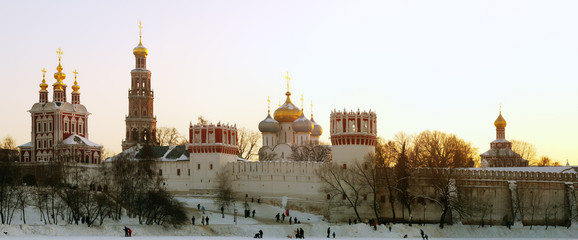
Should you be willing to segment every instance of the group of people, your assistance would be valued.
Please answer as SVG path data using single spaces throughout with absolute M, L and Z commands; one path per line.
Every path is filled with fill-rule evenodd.
M 421 229 L 420 228 L 420 232 L 422 239 L 423 240 L 428 240 L 428 235 L 424 233 L 425 232 Z
M 124 229 L 125 237 L 130 237 L 132 236 L 132 232 L 131 228 L 126 228 L 128 227 L 124 226 L 123 231 Z
M 201 216 L 201 224 L 204 225 L 209 225 L 209 217 L 207 216 Z M 191 220 L 192 221 L 192 225 L 195 225 L 195 221 L 196 219 L 194 215 Z
M 282 223 L 284 222 L 287 215 L 284 213 L 281 214 L 281 216 L 278 212 L 275 217 L 276 218 L 276 222 L 280 222 Z M 289 217 L 289 224 L 300 224 L 300 221 L 296 218 L 298 217 Z
M 299 238 L 304 239 L 304 232 L 303 228 L 297 228 L 295 231 L 295 237 L 299 239 Z

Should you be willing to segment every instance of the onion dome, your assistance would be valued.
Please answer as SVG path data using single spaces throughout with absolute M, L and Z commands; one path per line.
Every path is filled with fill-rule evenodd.
M 75 74 L 75 78 L 74 85 L 70 88 L 72 88 L 74 93 L 78 93 L 78 91 L 80 88 L 80 87 L 77 82 L 77 74 L 79 73 L 75 70 L 73 73 Z
M 39 84 L 39 85 L 41 89 L 41 91 L 47 91 L 48 85 L 46 82 L 45 77 L 46 70 L 44 69 L 42 70 L 43 74 L 43 79 L 41 84 Z
M 64 86 L 66 86 L 62 81 L 66 78 L 66 74 L 62 72 L 63 68 L 61 64 L 61 58 L 62 52 L 60 48 L 59 49 L 57 52 L 59 55 L 59 64 L 56 69 L 58 71 L 54 74 L 54 78 L 58 81 L 57 82 L 53 84 L 54 89 L 56 90 L 60 90 L 62 91 Z
M 259 123 L 258 127 L 260 132 L 264 133 L 268 132 L 269 133 L 275 133 L 279 131 L 280 129 L 280 127 L 279 122 L 274 119 L 268 113 L 268 115 L 264 120 Z
M 507 123 L 503 117 L 502 118 L 501 112 L 500 110 L 500 113 L 498 117 L 495 121 L 494 124 L 496 128 L 505 128 L 507 124 Z
M 148 54 L 148 49 L 143 46 L 142 43 L 142 32 L 139 32 L 139 45 L 133 49 L 133 54 L 136 56 L 142 56 L 146 57 Z M 139 21 L 139 29 L 143 30 L 142 29 L 141 23 Z
M 300 117 L 296 120 L 293 122 L 292 126 L 294 131 L 297 132 L 306 132 L 310 133 L 313 129 L 313 125 L 312 121 L 311 121 L 305 117 L 303 113 L 301 113 Z
M 311 135 L 317 137 L 321 136 L 323 132 L 321 125 L 320 125 L 314 121 L 313 117 L 311 117 L 311 121 L 313 124 L 313 130 L 311 131 Z
M 279 107 L 274 113 L 274 119 L 281 123 L 289 123 L 293 122 L 298 119 L 301 114 L 302 114 L 301 110 L 297 107 L 291 102 L 290 97 L 291 93 L 289 91 L 286 93 L 287 99 L 286 97 L 286 102 Z
M 148 49 L 146 48 L 141 44 L 143 43 L 139 41 L 139 45 L 133 49 L 133 54 L 136 56 L 142 56 L 146 57 L 148 54 Z

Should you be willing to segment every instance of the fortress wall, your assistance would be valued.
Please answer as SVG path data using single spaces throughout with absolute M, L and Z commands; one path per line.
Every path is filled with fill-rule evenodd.
M 189 192 L 192 188 L 192 181 L 191 177 L 192 173 L 192 169 L 190 167 L 189 161 L 163 161 L 157 163 L 158 170 L 162 170 L 162 176 L 164 180 L 161 184 L 164 189 L 173 192 Z

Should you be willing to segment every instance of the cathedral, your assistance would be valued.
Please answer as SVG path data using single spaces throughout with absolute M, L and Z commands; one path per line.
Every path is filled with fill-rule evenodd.
M 61 62 L 61 55 L 64 53 L 59 49 L 57 52 L 59 56 L 59 63 L 56 69 L 57 71 L 54 75 L 56 81 L 53 85 L 53 96 L 50 102 L 48 98 L 48 85 L 45 78 L 46 71 L 43 68 L 43 79 L 40 85 L 39 98 L 38 102 L 33 104 L 32 108 L 29 110 L 31 117 L 31 142 L 19 146 L 20 154 L 20 162 L 48 162 L 55 161 L 85 163 L 101 163 L 101 158 L 102 146 L 88 140 L 88 117 L 90 114 L 85 106 L 81 104 L 80 97 L 79 86 L 77 80 L 77 70 L 73 72 L 75 76 L 74 85 L 72 86 L 71 101 L 67 102 L 67 86 L 63 81 L 66 77 Z
M 304 114 L 303 110 L 299 108 L 292 103 L 290 98 L 291 94 L 289 90 L 289 76 L 287 72 L 287 85 L 286 100 L 274 113 L 273 119 L 270 114 L 270 105 L 267 117 L 262 121 L 258 125 L 259 130 L 262 134 L 262 146 L 259 150 L 259 161 L 266 161 L 289 160 L 295 147 L 310 145 L 315 146 L 319 145 L 319 138 L 323 132 L 322 127 L 314 121 L 312 112 L 310 121 Z
M 500 109 L 499 117 L 495 120 L 494 124 L 496 128 L 496 139 L 490 143 L 491 149 L 485 152 L 480 155 L 483 168 L 484 167 L 528 167 L 529 161 L 524 159 L 517 153 L 512 150 L 512 143 L 505 139 L 505 128 L 507 123 L 503 117 Z

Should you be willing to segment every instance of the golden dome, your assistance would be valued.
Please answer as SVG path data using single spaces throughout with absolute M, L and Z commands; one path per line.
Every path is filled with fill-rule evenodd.
M 507 124 L 507 123 L 503 117 L 502 118 L 501 111 L 498 117 L 495 121 L 494 124 L 496 128 L 505 128 Z
M 46 70 L 44 69 L 42 69 L 43 75 L 43 79 L 41 84 L 39 84 L 39 85 L 41 89 L 41 91 L 47 91 L 48 85 L 46 82 L 45 77 Z
M 286 102 L 279 107 L 274 113 L 274 119 L 281 123 L 284 122 L 293 122 L 299 118 L 301 114 L 301 110 L 297 107 L 291 102 L 290 97 L 291 93 L 289 91 L 286 93 L 287 99 L 286 97 Z
M 67 86 L 61 81 L 64 80 L 66 78 L 66 74 L 62 72 L 63 68 L 61 65 L 60 61 L 60 57 L 59 59 L 59 64 L 56 69 L 57 69 L 58 72 L 54 73 L 54 77 L 57 81 L 53 84 L 55 90 L 63 90 L 63 86 Z
M 72 88 L 74 93 L 78 93 L 78 91 L 80 88 L 80 87 L 77 82 L 77 74 L 79 73 L 75 70 L 73 73 L 75 74 L 75 78 L 74 85 L 70 88 Z
M 145 58 L 148 54 L 148 49 L 143 46 L 141 42 L 139 42 L 139 45 L 133 49 L 133 54 L 136 56 L 145 56 Z

